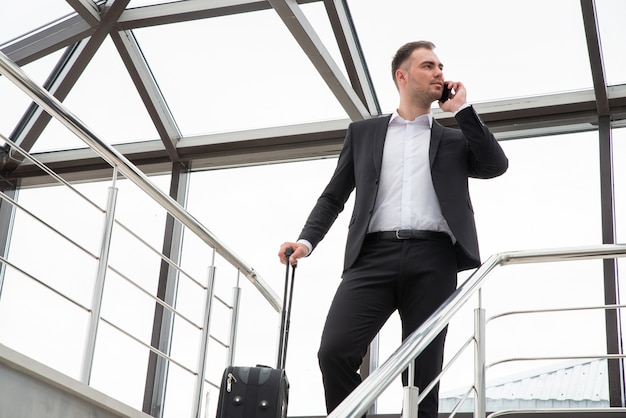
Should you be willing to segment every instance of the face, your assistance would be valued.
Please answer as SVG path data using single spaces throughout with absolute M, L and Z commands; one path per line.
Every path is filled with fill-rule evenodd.
M 400 91 L 408 95 L 411 100 L 430 105 L 433 101 L 438 100 L 441 96 L 443 88 L 443 65 L 439 60 L 436 54 L 430 49 L 420 48 L 413 51 L 411 55 L 396 73 L 398 84 Z

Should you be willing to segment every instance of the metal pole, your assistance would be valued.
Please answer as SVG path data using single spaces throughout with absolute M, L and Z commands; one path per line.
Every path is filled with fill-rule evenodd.
M 616 240 L 614 177 L 613 162 L 614 162 L 613 143 L 610 116 L 600 116 L 598 120 L 599 126 L 600 191 L 601 201 L 602 244 L 614 244 Z M 626 402 L 626 378 L 623 360 L 608 360 L 609 402 L 612 407 L 624 407 Z M 605 310 L 605 319 L 607 350 L 607 354 L 624 354 L 624 343 L 621 328 L 621 310 Z M 604 299 L 607 305 L 620 304 L 620 288 L 618 266 L 617 259 L 603 259 Z
M 92 307 L 89 327 L 83 361 L 81 380 L 84 384 L 89 384 L 92 368 L 99 322 L 100 318 L 102 301 L 109 256 L 112 232 L 115 218 L 115 212 L 118 189 L 114 186 L 118 171 L 114 168 L 113 179 L 113 183 L 109 190 L 105 221 L 101 246 L 97 273 L 92 300 Z
M 486 346 L 485 335 L 486 317 L 485 310 L 481 308 L 476 308 L 475 313 L 474 335 L 475 341 L 475 356 L 474 385 L 476 393 L 474 403 L 474 418 L 484 418 L 486 415 L 486 378 L 485 373 L 486 367 Z
M 418 411 L 419 407 L 418 403 L 419 393 L 419 389 L 415 385 L 415 361 L 411 361 L 408 366 L 408 381 L 407 386 L 403 388 L 403 401 L 402 418 L 418 418 Z
M 12 233 L 15 216 L 15 208 L 7 201 L 0 199 L 0 255 L 8 259 L 8 254 Z M 0 263 L 0 299 L 1 299 L 4 283 L 6 271 L 6 266 L 4 263 Z M 19 189 L 16 187 L 2 191 L 11 198 L 16 200 L 19 193 Z
M 166 399 L 166 390 L 170 365 L 169 361 L 152 350 L 149 354 L 142 411 L 156 418 L 163 416 Z M 152 329 L 151 346 L 165 354 L 170 356 L 174 330 L 175 314 L 159 303 L 155 303 Z M 167 261 L 162 258 L 159 274 L 159 279 L 156 290 L 156 297 L 172 307 L 176 308 L 180 271 Z M 182 255 L 183 239 L 185 230 L 182 224 L 169 214 L 166 218 L 162 250 L 163 256 L 168 258 L 175 264 L 180 265 Z M 170 184 L 170 196 L 182 205 L 186 207 L 189 179 L 189 170 L 180 163 L 174 163 L 172 166 Z
M 238 323 L 239 315 L 240 303 L 241 289 L 238 285 L 233 288 L 233 298 L 231 314 L 231 324 L 229 339 L 229 347 L 228 351 L 227 364 L 230 366 L 234 364 L 234 360 L 236 344 Z
M 200 418 L 201 414 L 204 388 L 205 373 L 206 369 L 210 331 L 210 324 L 214 291 L 215 272 L 216 270 L 215 266 L 210 266 L 208 273 L 208 282 L 205 296 L 204 317 L 201 341 L 200 346 L 194 397 L 194 409 L 192 417 L 196 418 Z
M 369 355 L 368 361 L 369 365 L 368 370 L 368 375 L 372 372 L 377 369 L 379 365 L 380 355 L 380 333 L 377 334 L 372 341 L 369 346 Z M 377 398 L 368 410 L 368 414 L 373 415 L 377 414 Z

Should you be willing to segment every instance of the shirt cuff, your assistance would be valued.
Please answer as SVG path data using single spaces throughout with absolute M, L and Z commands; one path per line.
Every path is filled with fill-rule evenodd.
M 306 255 L 307 257 L 312 251 L 312 245 L 308 240 L 304 239 L 300 239 L 296 241 L 298 242 L 296 243 L 303 244 L 307 247 L 308 251 Z
M 457 113 L 465 109 L 466 108 L 472 106 L 468 103 L 466 103 L 462 105 L 453 113 L 453 116 L 456 116 Z

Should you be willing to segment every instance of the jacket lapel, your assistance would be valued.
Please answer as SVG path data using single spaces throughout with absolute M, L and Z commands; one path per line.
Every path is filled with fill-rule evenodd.
M 374 132 L 373 155 L 374 161 L 374 166 L 376 171 L 376 175 L 379 176 L 382 164 L 383 150 L 387 131 L 391 115 L 386 116 L 377 119 L 376 127 Z
M 429 152 L 429 156 L 430 166 L 432 167 L 444 132 L 444 128 L 433 118 L 431 133 Z

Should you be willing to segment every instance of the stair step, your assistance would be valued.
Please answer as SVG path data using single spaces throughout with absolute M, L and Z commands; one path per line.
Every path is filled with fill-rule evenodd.
M 548 410 L 518 410 L 502 411 L 488 415 L 488 418 L 510 417 L 513 418 L 611 418 L 626 417 L 626 408 L 603 408 L 599 409 L 570 409 Z
M 488 418 L 498 418 L 502 417 L 519 418 L 626 418 L 626 408 L 603 408 L 601 409 L 577 409 L 555 410 L 517 410 L 503 411 L 492 413 L 488 413 Z M 367 418 L 401 418 L 399 414 L 375 414 L 373 415 L 367 415 Z M 455 414 L 455 418 L 473 418 L 473 413 L 464 412 Z M 288 418 L 324 418 L 327 416 L 292 416 Z M 438 418 L 448 418 L 450 413 L 440 413 Z

